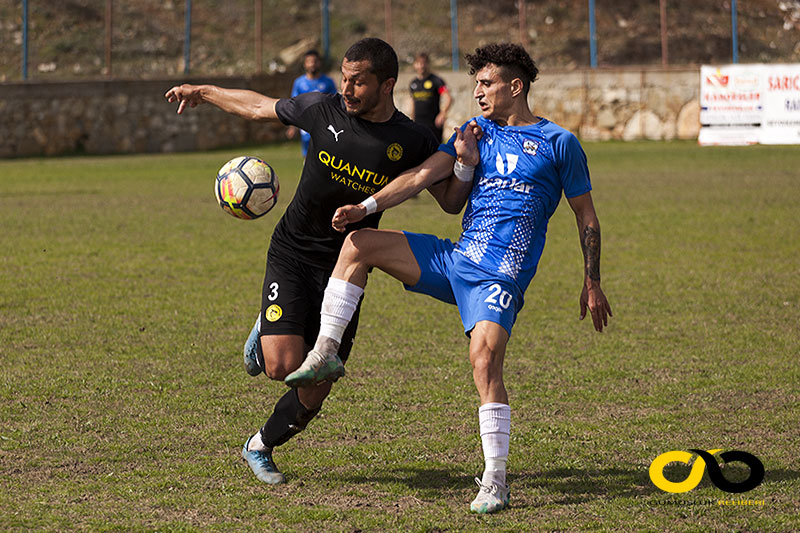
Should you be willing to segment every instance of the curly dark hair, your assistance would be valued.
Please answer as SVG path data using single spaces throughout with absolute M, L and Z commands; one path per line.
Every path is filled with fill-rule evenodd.
M 515 78 L 519 78 L 523 83 L 523 93 L 527 96 L 530 86 L 536 79 L 539 71 L 531 57 L 522 46 L 511 43 L 492 43 L 476 49 L 474 54 L 466 54 L 465 58 L 470 67 L 470 75 L 473 75 L 490 63 L 498 66 L 501 78 L 505 81 L 510 81 Z

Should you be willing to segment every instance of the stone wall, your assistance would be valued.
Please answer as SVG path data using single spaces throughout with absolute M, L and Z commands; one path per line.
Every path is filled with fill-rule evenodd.
M 95 154 L 202 150 L 251 142 L 266 142 L 283 138 L 282 125 L 249 122 L 222 112 L 211 106 L 202 106 L 177 116 L 175 105 L 166 103 L 163 96 L 167 89 L 183 80 L 166 79 L 142 81 L 108 81 L 0 84 L 0 157 L 86 153 Z M 586 70 L 542 73 L 529 98 L 535 112 L 578 134 L 584 140 L 631 139 L 695 139 L 699 130 L 699 70 Z M 449 85 L 455 104 L 448 121 L 448 130 L 480 112 L 472 96 L 473 79 L 464 73 L 439 72 Z M 273 96 L 288 95 L 291 85 L 291 75 L 264 77 L 193 80 L 198 83 L 212 83 L 227 87 L 248 88 Z M 407 89 L 411 73 L 402 73 L 395 93 L 399 108 L 406 110 L 410 105 Z
M 211 106 L 202 106 L 177 116 L 176 105 L 167 103 L 164 97 L 166 90 L 183 80 L 167 80 L 0 84 L 0 157 L 85 153 L 98 154 L 144 152 L 164 152 L 200 150 L 252 142 L 268 142 L 282 135 L 283 127 L 277 124 L 255 123 L 227 114 Z M 237 88 L 248 88 L 267 94 L 284 94 L 290 91 L 292 79 L 286 76 L 257 78 L 233 78 L 194 80 Z
M 534 112 L 574 132 L 583 140 L 624 140 L 647 139 L 655 140 L 696 139 L 699 132 L 699 96 L 700 78 L 699 69 L 673 70 L 603 70 L 550 71 L 539 75 L 539 79 L 533 84 L 529 99 Z M 440 72 L 439 75 L 445 79 L 454 97 L 454 108 L 448 120 L 448 130 L 480 112 L 472 96 L 474 85 L 473 78 L 463 73 Z M 403 109 L 408 109 L 410 105 L 406 89 L 411 76 L 402 74 L 398 81 Z

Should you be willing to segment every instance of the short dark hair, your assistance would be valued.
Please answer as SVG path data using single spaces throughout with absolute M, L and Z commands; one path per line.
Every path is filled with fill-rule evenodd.
M 309 56 L 313 56 L 321 60 L 321 56 L 318 50 L 314 49 L 310 49 L 304 53 L 304 58 Z
M 366 60 L 370 62 L 370 67 L 369 71 L 376 75 L 380 84 L 391 78 L 397 79 L 399 70 L 398 58 L 394 50 L 389 44 L 382 40 L 377 38 L 364 38 L 353 44 L 344 54 L 345 59 L 353 62 Z
M 511 43 L 493 43 L 475 49 L 475 54 L 466 54 L 466 59 L 470 67 L 470 75 L 473 75 L 490 63 L 498 66 L 502 78 L 506 81 L 510 81 L 515 78 L 520 78 L 523 84 L 523 93 L 527 95 L 531 84 L 536 80 L 539 71 L 531 57 L 522 46 Z
M 429 61 L 429 57 L 428 53 L 424 52 L 420 52 L 416 54 L 415 59 L 415 60 L 420 59 L 424 59 L 425 61 Z

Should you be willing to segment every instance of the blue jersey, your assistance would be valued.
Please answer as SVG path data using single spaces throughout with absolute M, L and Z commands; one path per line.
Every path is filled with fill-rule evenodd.
M 337 91 L 335 84 L 331 78 L 323 74 L 318 79 L 310 79 L 305 75 L 299 77 L 294 81 L 291 94 L 291 97 L 313 91 L 331 94 L 335 94 Z
M 337 94 L 337 89 L 332 79 L 323 74 L 315 79 L 310 79 L 305 75 L 296 78 L 293 84 L 291 96 L 293 98 L 301 94 L 312 92 L 317 92 L 331 94 Z M 308 150 L 311 137 L 307 131 L 300 129 L 301 149 L 303 156 L 306 157 Z
M 461 236 L 455 247 L 456 251 L 488 271 L 504 275 L 512 279 L 523 294 L 533 277 L 544 246 L 548 221 L 558 205 L 562 192 L 569 198 L 585 194 L 591 190 L 590 180 L 586 157 L 577 139 L 572 133 L 545 119 L 531 125 L 517 127 L 509 126 L 502 127 L 480 116 L 475 119 L 484 132 L 479 144 L 480 162 L 475 171 L 474 183 L 463 218 Z M 440 150 L 455 156 L 454 134 L 447 143 L 440 146 Z

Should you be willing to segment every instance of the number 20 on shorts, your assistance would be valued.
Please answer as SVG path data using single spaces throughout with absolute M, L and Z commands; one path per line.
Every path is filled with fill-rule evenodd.
M 489 288 L 490 293 L 484 301 L 486 303 L 490 304 L 490 306 L 499 304 L 504 309 L 508 309 L 511 303 L 512 295 L 506 291 L 498 284 L 492 284 Z

